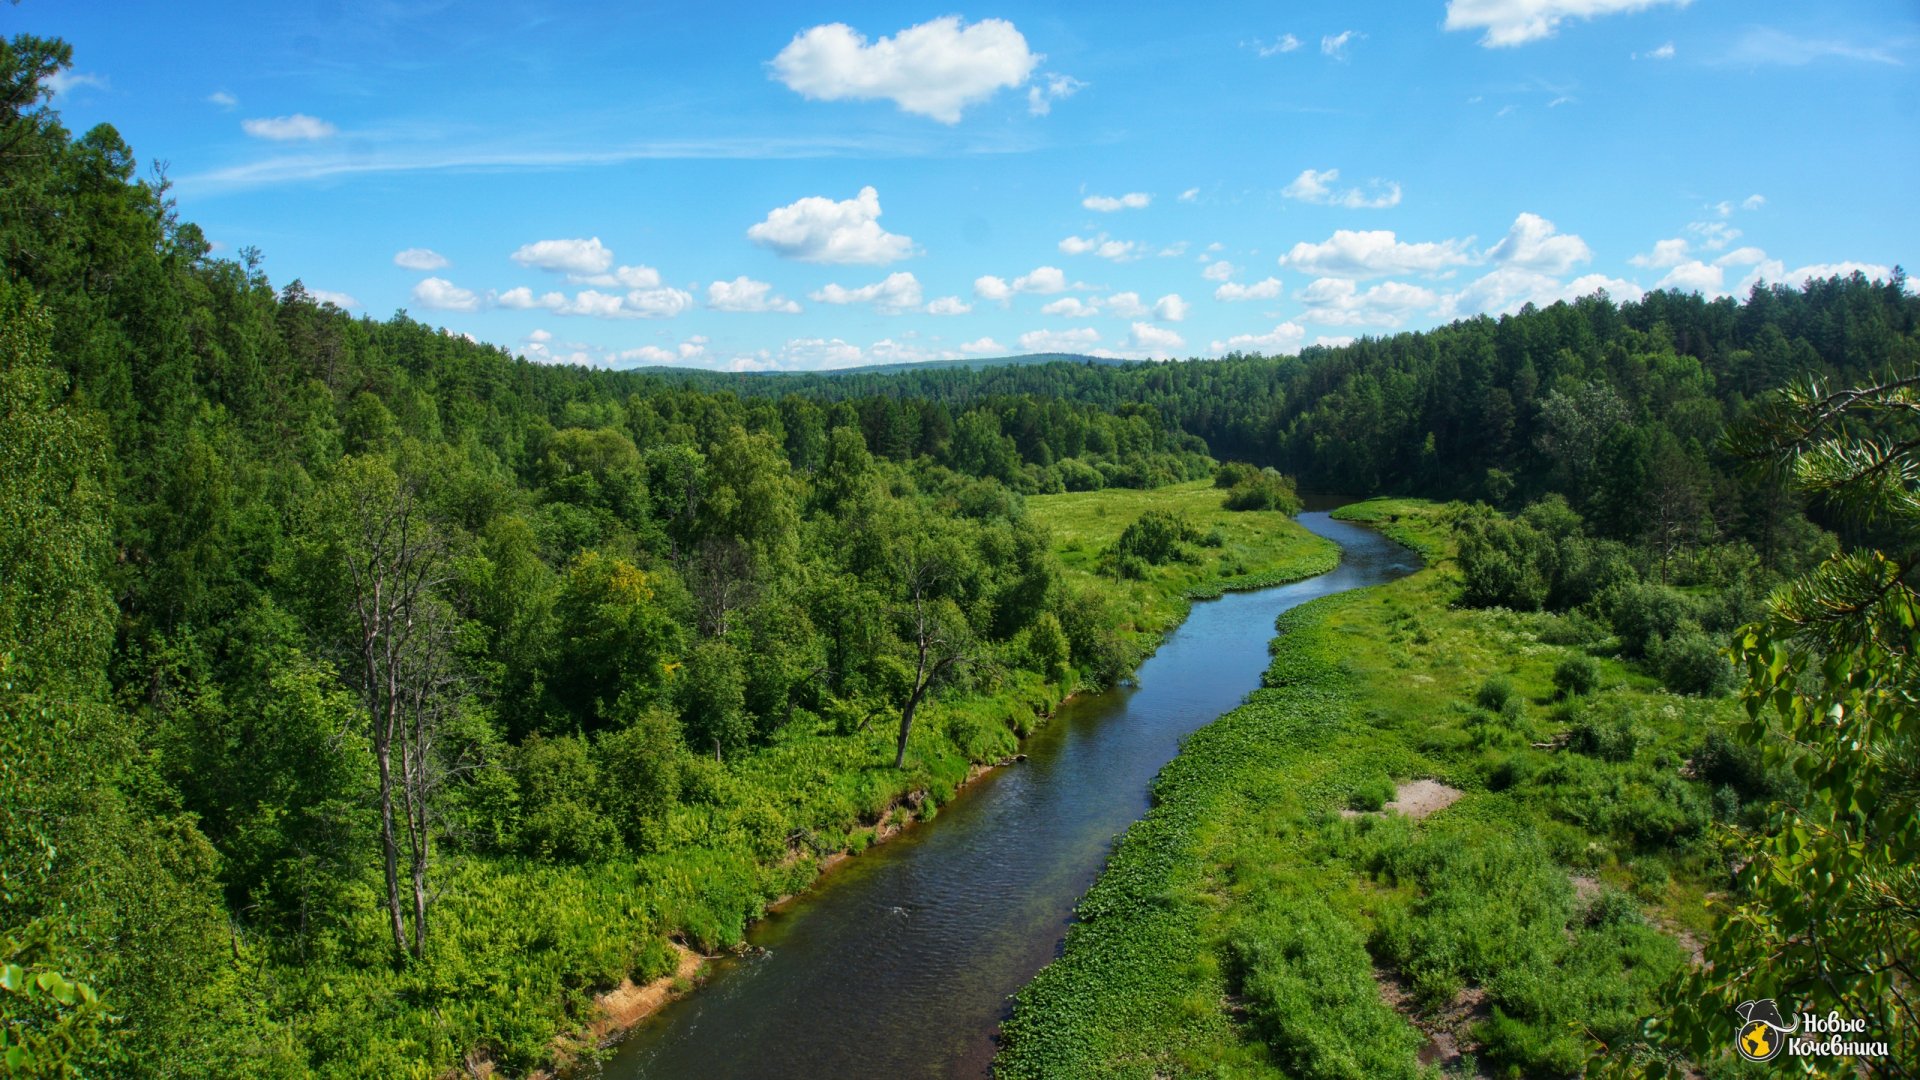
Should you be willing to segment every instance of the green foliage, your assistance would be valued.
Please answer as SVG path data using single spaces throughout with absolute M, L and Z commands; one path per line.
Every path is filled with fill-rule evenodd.
M 1587 696 L 1600 688 L 1601 676 L 1599 664 L 1590 656 L 1576 654 L 1561 661 L 1556 665 L 1553 675 L 1553 685 L 1562 696 Z
M 1225 467 L 1216 478 L 1216 486 L 1228 486 L 1230 490 L 1223 504 L 1226 509 L 1236 511 L 1277 511 L 1291 516 L 1297 514 L 1303 506 L 1292 479 L 1271 468 L 1261 470 L 1236 478 L 1231 485 L 1220 485 L 1220 478 L 1227 475 Z
M 1660 645 L 1655 658 L 1662 682 L 1676 693 L 1712 696 L 1724 693 L 1734 685 L 1735 677 L 1733 668 L 1722 645 L 1698 630 L 1688 628 L 1669 638 Z

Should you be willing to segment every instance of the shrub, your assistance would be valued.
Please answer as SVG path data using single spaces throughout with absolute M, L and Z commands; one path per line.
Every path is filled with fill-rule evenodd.
M 1729 660 L 1715 641 L 1697 629 L 1687 629 L 1667 640 L 1659 646 L 1656 658 L 1662 682 L 1676 693 L 1716 696 L 1726 692 L 1735 682 L 1735 673 Z
M 1270 469 L 1266 469 L 1233 485 L 1223 504 L 1226 509 L 1233 511 L 1276 511 L 1291 515 L 1297 514 L 1303 505 L 1297 494 L 1293 479 Z
M 1668 586 L 1652 583 L 1620 584 L 1608 589 L 1600 601 L 1615 632 L 1620 639 L 1623 652 L 1636 659 L 1649 656 L 1659 641 L 1673 636 L 1685 623 L 1696 620 L 1696 605 L 1690 597 Z
M 1557 665 L 1553 675 L 1553 684 L 1562 695 L 1573 696 L 1582 696 L 1590 694 L 1599 687 L 1600 669 L 1598 663 L 1590 656 L 1576 655 L 1563 660 Z
M 1493 676 L 1483 682 L 1476 693 L 1475 702 L 1478 706 L 1496 714 L 1505 714 L 1511 706 L 1517 706 L 1519 699 L 1518 693 L 1510 680 L 1503 676 Z
M 678 728 L 671 715 L 660 709 L 634 709 L 623 699 L 620 711 L 626 714 L 624 727 L 603 733 L 594 745 L 600 780 L 599 803 L 631 852 L 652 851 L 660 826 L 679 799 L 680 781 Z
M 1198 532 L 1184 516 L 1165 510 L 1148 510 L 1124 529 L 1111 552 L 1123 561 L 1131 556 L 1151 565 L 1162 565 L 1187 558 L 1183 545 L 1198 540 Z
M 600 812 L 597 799 L 603 781 L 583 739 L 575 736 L 548 738 L 536 734 L 528 738 L 513 754 L 513 764 L 521 786 L 520 848 L 536 858 L 564 861 L 588 862 L 606 858 L 619 848 L 619 837 L 613 824 Z
M 1375 774 L 1357 786 L 1348 799 L 1348 808 L 1359 811 L 1377 812 L 1397 796 L 1397 788 L 1393 781 L 1384 774 Z
M 1648 734 L 1627 715 L 1616 715 L 1600 718 L 1589 709 L 1576 721 L 1570 733 L 1569 746 L 1577 752 L 1606 761 L 1622 762 L 1631 760 L 1648 739 Z

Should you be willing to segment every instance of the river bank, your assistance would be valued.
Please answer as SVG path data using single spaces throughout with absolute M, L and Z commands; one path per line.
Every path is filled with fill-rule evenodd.
M 1430 568 L 1390 584 L 1315 601 L 1283 615 L 1264 686 L 1249 702 L 1196 733 L 1154 784 L 1158 805 L 1126 834 L 1078 909 L 1062 955 L 1019 993 L 995 1067 L 998 1077 L 1176 1075 L 1417 1077 L 1424 1065 L 1542 1076 L 1578 1073 L 1595 1039 L 1635 1030 L 1657 985 L 1687 961 L 1677 934 L 1700 922 L 1707 792 L 1684 763 L 1733 702 L 1668 695 L 1567 616 L 1458 608 L 1446 508 L 1385 499 L 1343 510 L 1430 554 Z M 1584 699 L 1557 697 L 1552 674 L 1564 659 L 1592 658 L 1601 684 Z M 1624 747 L 1571 736 L 1618 728 L 1633 733 Z M 1425 792 L 1416 814 L 1384 812 L 1392 799 Z

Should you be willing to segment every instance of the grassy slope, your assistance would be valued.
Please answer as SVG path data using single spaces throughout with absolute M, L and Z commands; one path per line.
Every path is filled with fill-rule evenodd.
M 673 971 L 672 936 L 708 952 L 734 946 L 770 900 L 806 887 L 828 855 L 865 848 L 881 828 L 915 813 L 901 800 L 923 791 L 917 815 L 931 816 L 975 766 L 1009 756 L 1022 735 L 1057 705 L 1067 689 L 1028 677 L 988 695 L 934 701 L 922 710 L 905 771 L 891 768 L 893 728 L 884 718 L 859 736 L 833 735 L 823 727 L 784 731 L 773 745 L 721 768 L 707 759 L 689 759 L 691 796 L 672 814 L 665 851 L 586 867 L 466 855 L 442 862 L 431 961 L 400 972 L 393 970 L 371 895 L 365 917 L 341 935 L 336 947 L 300 966 L 276 967 L 267 975 L 269 1006 L 290 1037 L 264 1054 L 283 1066 L 337 1076 L 434 1076 L 476 1047 L 514 1074 L 545 1060 L 554 1037 L 590 1019 L 594 995 L 630 975 L 638 982 Z M 1090 563 L 1092 546 L 1108 543 L 1146 507 L 1175 505 L 1208 529 L 1218 517 L 1232 541 L 1149 582 L 1114 583 L 1075 571 L 1076 584 L 1116 591 L 1128 604 L 1138 640 L 1154 640 L 1183 616 L 1188 591 L 1312 575 L 1332 566 L 1334 548 L 1279 514 L 1219 512 L 1222 494 L 1202 484 L 1155 492 L 1119 490 L 1029 500 L 1034 515 L 1055 529 L 1056 549 L 1069 567 Z
M 1627 760 L 1605 760 L 1556 745 L 1574 715 L 1552 701 L 1552 673 L 1574 629 L 1560 617 L 1451 609 L 1455 586 L 1444 562 L 1403 581 L 1315 602 L 1283 616 L 1266 685 L 1246 705 L 1193 736 L 1156 782 L 1156 809 L 1129 830 L 1081 906 L 1064 954 L 1019 995 L 996 1066 L 1001 1077 L 1180 1076 L 1392 1077 L 1417 1075 L 1416 1053 L 1426 1038 L 1407 1016 L 1480 1044 L 1481 1065 L 1522 1076 L 1576 1071 L 1588 1045 L 1581 1028 L 1606 1036 L 1633 1028 L 1653 986 L 1684 960 L 1680 945 L 1656 927 L 1698 922 L 1705 791 L 1677 775 L 1683 757 L 1732 702 L 1673 698 L 1613 660 L 1601 659 L 1602 690 L 1579 707 L 1595 718 L 1629 717 L 1642 742 Z M 1439 779 L 1467 792 L 1460 802 L 1424 820 L 1338 814 L 1381 780 Z M 1339 516 L 1372 522 L 1433 558 L 1449 549 L 1442 509 L 1407 500 L 1365 503 Z M 1504 715 L 1471 705 L 1486 678 L 1509 679 L 1519 702 Z M 1403 1012 L 1388 1005 L 1376 980 L 1386 978 L 1410 997 Z
M 1049 529 L 1070 583 L 1098 589 L 1120 599 L 1134 616 L 1130 631 L 1149 646 L 1185 617 L 1189 599 L 1217 596 L 1224 591 L 1263 587 L 1298 580 L 1331 570 L 1338 562 L 1338 545 L 1315 536 L 1277 512 L 1230 512 L 1221 507 L 1227 493 L 1202 480 L 1149 490 L 1108 490 L 1027 497 L 1027 512 Z M 1098 572 L 1099 557 L 1142 512 L 1157 509 L 1183 514 L 1203 535 L 1218 529 L 1222 545 L 1195 547 L 1197 561 L 1155 567 L 1147 581 L 1117 581 Z

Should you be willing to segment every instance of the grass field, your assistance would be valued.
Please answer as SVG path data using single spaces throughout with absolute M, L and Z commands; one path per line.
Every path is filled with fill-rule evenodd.
M 1338 546 L 1313 534 L 1285 515 L 1271 511 L 1227 511 L 1222 505 L 1227 493 L 1204 480 L 1148 490 L 1115 489 L 1027 497 L 1027 513 L 1050 530 L 1057 554 L 1071 582 L 1098 589 L 1118 600 L 1133 616 L 1132 631 L 1147 644 L 1153 642 L 1184 618 L 1190 599 L 1218 596 L 1225 591 L 1263 587 L 1298 580 L 1331 570 L 1338 563 Z M 1100 572 L 1101 557 L 1128 525 L 1150 510 L 1170 511 L 1184 516 L 1201 536 L 1214 535 L 1220 543 L 1190 545 L 1194 560 L 1155 567 L 1145 581 L 1120 580 Z
M 1701 924 L 1712 791 L 1684 774 L 1708 731 L 1728 720 L 1734 702 L 1670 696 L 1610 656 L 1610 643 L 1565 617 L 1455 608 L 1445 509 L 1412 501 L 1379 501 L 1344 510 L 1439 559 L 1407 580 L 1313 602 L 1283 616 L 1265 686 L 1244 706 L 1192 736 L 1155 784 L 1156 808 L 1122 837 L 1107 868 L 1081 903 L 1063 955 L 1018 995 L 996 1067 L 998 1076 L 1414 1077 L 1426 1073 L 1544 1076 L 1577 1074 L 1594 1042 L 1634 1032 L 1655 987 L 1687 960 L 1681 931 Z M 1426 779 L 1459 791 L 1459 800 L 1422 819 L 1376 810 L 1398 788 Z M 1563 659 L 1592 655 L 1601 678 L 1590 696 L 1558 697 L 1552 678 Z

